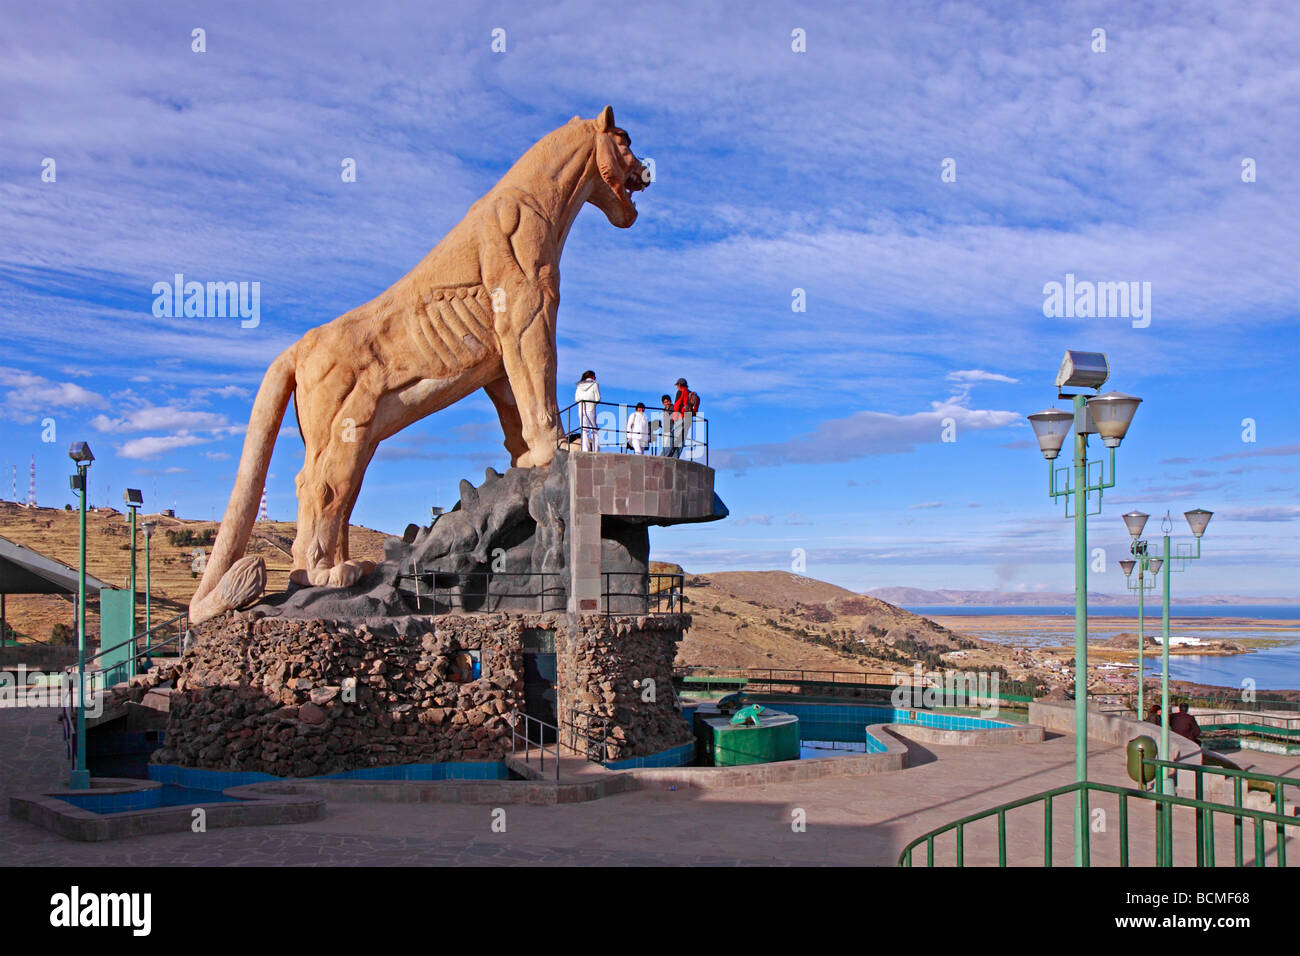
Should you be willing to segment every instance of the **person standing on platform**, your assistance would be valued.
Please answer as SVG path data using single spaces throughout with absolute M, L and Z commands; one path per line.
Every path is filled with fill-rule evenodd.
M 581 435 L 581 451 L 599 451 L 599 444 L 596 420 L 596 409 L 601 397 L 594 370 L 586 370 L 577 384 L 575 394 L 575 402 L 579 404 Z
M 646 454 L 650 439 L 650 426 L 646 416 L 644 403 L 638 403 L 633 413 L 629 416 L 627 424 L 627 447 L 634 453 L 640 455 Z
M 671 397 L 666 394 L 661 396 L 661 404 L 662 408 L 660 428 L 661 440 L 661 454 L 668 457 L 674 457 L 673 451 L 674 447 L 673 406 Z

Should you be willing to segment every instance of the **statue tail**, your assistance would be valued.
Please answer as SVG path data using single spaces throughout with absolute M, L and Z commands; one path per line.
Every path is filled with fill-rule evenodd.
M 202 578 L 189 606 L 193 624 L 203 598 L 215 589 L 231 566 L 244 554 L 256 516 L 276 439 L 287 406 L 296 386 L 296 345 L 286 350 L 275 359 L 265 375 L 253 404 L 234 487 Z

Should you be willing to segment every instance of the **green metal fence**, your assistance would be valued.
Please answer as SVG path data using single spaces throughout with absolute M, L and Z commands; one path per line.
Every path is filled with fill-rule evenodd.
M 1300 779 L 1227 768 L 1148 759 L 1144 765 L 1195 774 L 1196 798 L 1090 782 L 1077 782 L 1011 801 L 943 825 L 909 842 L 900 855 L 898 865 L 912 867 L 917 849 L 925 847 L 925 866 L 936 866 L 936 841 L 949 832 L 955 836 L 955 866 L 965 866 L 967 828 L 984 820 L 996 820 L 999 867 L 1008 865 L 1008 813 L 1021 808 L 1042 804 L 1043 866 L 1053 865 L 1053 812 L 1058 798 L 1076 796 L 1083 804 L 1083 819 L 1091 819 L 1090 805 L 1093 794 L 1111 794 L 1118 800 L 1119 824 L 1117 835 L 1119 866 L 1130 866 L 1130 802 L 1154 804 L 1155 866 L 1174 866 L 1175 808 L 1188 808 L 1195 812 L 1196 866 L 1215 866 L 1217 862 L 1216 816 L 1232 820 L 1233 866 L 1245 866 L 1245 821 L 1252 822 L 1253 866 L 1265 866 L 1268 857 L 1267 834 L 1270 823 L 1274 829 L 1273 854 L 1277 866 L 1287 866 L 1287 844 L 1300 830 L 1300 817 L 1285 815 L 1286 787 L 1300 788 Z M 1205 776 L 1220 776 L 1232 781 L 1234 803 L 1226 804 L 1205 800 Z M 1274 809 L 1269 811 L 1244 807 L 1242 798 L 1252 789 L 1272 794 Z M 1093 832 L 1087 830 L 1082 841 L 1082 864 L 1091 865 Z M 1157 773 L 1157 787 L 1163 787 L 1162 774 Z
M 702 691 L 731 691 L 744 690 L 751 693 L 814 695 L 833 697 L 876 697 L 886 701 L 899 686 L 910 687 L 909 683 L 899 684 L 899 675 L 911 680 L 911 673 L 897 671 L 849 671 L 785 668 L 722 668 L 689 666 L 676 668 L 674 674 L 679 688 Z M 918 684 L 916 690 L 934 694 L 936 707 L 969 706 L 978 695 L 962 684 L 961 694 L 953 693 L 953 687 L 940 684 Z M 1033 698 L 1027 695 L 999 692 L 986 694 L 988 700 L 996 699 L 1001 707 L 1026 711 Z M 964 673 L 953 667 L 952 673 Z

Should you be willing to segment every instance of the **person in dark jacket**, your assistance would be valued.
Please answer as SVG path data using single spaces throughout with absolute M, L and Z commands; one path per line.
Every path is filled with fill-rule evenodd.
M 674 443 L 675 438 L 673 402 L 671 397 L 666 394 L 661 396 L 661 404 L 662 408 L 660 434 L 661 454 L 668 457 L 675 457 L 674 452 L 675 448 Z
M 1199 744 L 1201 737 L 1201 730 L 1197 721 L 1190 713 L 1186 702 L 1180 702 L 1176 712 L 1170 717 L 1170 730 L 1175 733 Z

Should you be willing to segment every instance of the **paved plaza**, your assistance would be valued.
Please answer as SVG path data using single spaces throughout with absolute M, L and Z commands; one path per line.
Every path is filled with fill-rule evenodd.
M 504 807 L 506 832 L 493 832 L 493 807 L 449 804 L 330 803 L 324 820 L 304 824 L 155 835 L 96 844 L 73 842 L 7 816 L 7 798 L 0 819 L 0 863 L 7 865 L 712 865 L 893 865 L 906 842 L 931 828 L 979 810 L 1072 781 L 1074 738 L 1055 734 L 1042 743 L 985 748 L 908 746 L 912 766 L 900 772 L 743 788 L 637 791 L 587 803 Z M 51 710 L 0 710 L 0 779 L 5 795 L 61 785 L 66 771 L 63 739 Z M 1042 808 L 1038 806 L 1012 812 L 1016 835 L 1010 861 L 1037 864 L 1042 854 Z M 1127 786 L 1122 747 L 1099 745 L 1090 749 L 1091 777 L 1098 782 Z M 996 863 L 995 828 L 988 822 L 971 827 L 967 843 L 967 863 Z M 1133 863 L 1147 863 L 1152 857 L 1150 809 L 1131 807 Z M 1054 814 L 1056 862 L 1071 861 L 1070 803 L 1065 799 Z M 1114 808 L 1110 807 L 1106 832 L 1095 835 L 1094 852 L 1097 863 L 1116 863 Z M 1257 769 L 1274 773 L 1300 773 L 1296 757 L 1249 754 Z M 1220 829 L 1219 859 L 1231 861 L 1229 830 Z M 1194 852 L 1188 839 L 1176 851 L 1177 863 L 1195 862 Z M 938 847 L 937 860 L 952 863 L 952 840 Z M 797 809 L 807 817 L 804 833 L 793 829 Z

